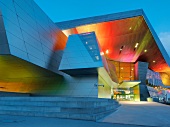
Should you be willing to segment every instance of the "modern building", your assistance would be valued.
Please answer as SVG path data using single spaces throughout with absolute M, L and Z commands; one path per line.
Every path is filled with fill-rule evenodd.
M 0 26 L 0 79 L 0 91 L 22 93 L 28 93 L 34 95 L 66 96 L 81 97 L 115 98 L 119 100 L 129 100 L 142 101 L 151 96 L 149 88 L 158 87 L 161 89 L 168 89 L 170 84 L 170 58 L 148 20 L 143 10 L 136 10 L 81 19 L 74 20 L 55 23 L 49 18 L 33 0 L 0 0 Z

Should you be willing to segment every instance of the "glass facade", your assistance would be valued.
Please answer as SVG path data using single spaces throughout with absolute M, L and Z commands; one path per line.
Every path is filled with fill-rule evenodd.
M 150 84 L 157 86 L 163 86 L 163 84 L 160 74 L 157 72 L 151 71 L 153 70 L 148 69 L 147 72 L 147 77 L 146 75 L 147 83 Z
M 132 88 L 125 88 L 127 89 L 117 88 L 119 89 L 114 89 L 114 98 L 120 101 L 134 101 L 135 100 L 134 89 Z
M 111 61 L 108 61 L 108 63 L 113 64 L 115 68 L 116 74 L 118 78 L 118 82 L 121 83 L 123 81 L 133 81 L 135 78 L 135 64 L 134 63 L 126 62 Z

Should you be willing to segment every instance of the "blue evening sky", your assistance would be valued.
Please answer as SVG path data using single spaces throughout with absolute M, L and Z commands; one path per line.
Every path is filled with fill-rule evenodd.
M 170 52 L 170 0 L 34 0 L 50 18 L 55 22 L 57 22 L 69 20 L 82 18 L 101 15 L 119 12 L 138 9 L 143 9 L 156 32 L 160 38 L 168 53 Z

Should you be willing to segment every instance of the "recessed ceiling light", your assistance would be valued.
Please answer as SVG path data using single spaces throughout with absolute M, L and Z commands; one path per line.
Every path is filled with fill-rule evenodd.
M 109 52 L 109 50 L 106 50 L 106 54 L 110 53 Z
M 147 52 L 146 48 L 144 51 L 145 52 Z
M 95 56 L 97 61 L 98 59 L 99 61 L 99 56 Z
M 140 43 L 136 43 L 135 48 L 137 48 L 139 44 Z
M 100 54 L 101 56 L 104 55 L 104 52 L 101 52 Z
M 122 51 L 125 46 L 126 45 L 122 46 L 121 45 L 120 51 Z

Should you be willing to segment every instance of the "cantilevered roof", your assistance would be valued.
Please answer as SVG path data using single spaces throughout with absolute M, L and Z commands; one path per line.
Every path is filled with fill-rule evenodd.
M 86 18 L 78 19 L 68 21 L 58 22 L 55 24 L 62 30 L 64 30 L 73 28 L 84 25 L 93 24 L 104 22 L 106 22 L 110 21 L 123 19 L 139 16 L 143 15 L 143 13 L 144 13 L 142 9 L 137 9 L 139 10 L 134 10 L 130 11 L 122 12 L 110 14 L 99 16 L 90 17 Z
M 106 15 L 93 17 L 74 20 L 61 22 L 55 24 L 68 36 L 72 34 L 77 34 L 94 31 L 103 52 L 110 51 L 107 55 L 108 58 L 116 61 L 127 62 L 132 62 L 141 61 L 148 62 L 149 64 L 149 68 L 157 72 L 166 72 L 170 74 L 170 59 L 166 51 L 150 23 L 142 9 L 138 9 L 140 10 L 136 10 Z

